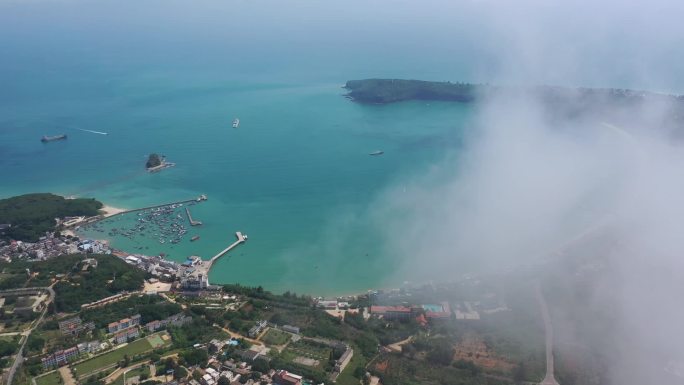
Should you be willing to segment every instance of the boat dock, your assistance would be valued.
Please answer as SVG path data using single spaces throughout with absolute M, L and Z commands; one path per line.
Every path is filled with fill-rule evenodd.
M 192 216 L 188 207 L 185 208 L 188 219 L 191 225 L 194 226 L 202 225 L 202 223 L 201 221 L 193 220 Z
M 234 248 L 243 243 L 248 239 L 247 235 L 243 235 L 240 231 L 236 232 L 237 241 L 236 241 L 220 252 L 213 257 L 212 257 L 210 261 L 208 261 L 209 267 L 210 268 L 213 263 L 221 257 L 227 253 Z
M 211 269 L 214 263 L 220 258 L 236 247 L 243 243 L 247 240 L 247 236 L 240 232 L 235 233 L 237 240 L 224 249 L 214 256 L 209 260 L 200 260 L 199 264 L 194 265 L 192 269 L 189 273 L 189 276 L 197 278 L 200 277 L 208 277 Z
M 207 261 L 203 261 L 199 264 L 195 266 L 195 270 L 193 274 L 196 275 L 200 274 L 208 277 L 210 271 L 214 263 L 220 258 L 236 247 L 243 243 L 249 238 L 241 232 L 237 232 L 235 233 L 237 240 L 224 249 Z
M 198 202 L 206 201 L 207 199 L 206 195 L 203 194 L 196 198 L 190 199 L 161 204 L 148 206 L 124 211 L 123 211 L 106 218 L 110 218 L 119 215 L 141 211 L 157 208 L 169 206 L 176 204 L 184 204 L 194 202 L 200 203 Z
M 207 200 L 207 196 L 203 194 L 196 198 L 155 205 L 148 206 L 129 210 L 122 211 L 112 215 L 108 216 L 99 215 L 94 217 L 88 218 L 83 222 L 82 221 L 81 225 L 92 224 L 107 219 L 126 214 L 136 212 L 157 208 L 165 207 L 173 205 L 190 203 L 193 202 L 199 203 Z

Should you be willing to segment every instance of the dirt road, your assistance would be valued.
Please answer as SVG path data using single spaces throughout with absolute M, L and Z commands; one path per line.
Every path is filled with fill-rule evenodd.
M 239 339 L 243 339 L 253 344 L 260 345 L 264 345 L 264 343 L 260 341 L 250 338 L 234 332 L 226 328 L 224 328 L 217 324 L 213 324 L 213 326 L 219 328 L 230 335 L 232 338 Z
M 71 372 L 68 366 L 64 366 L 60 368 L 59 367 L 59 372 L 64 382 L 64 385 L 77 385 L 77 383 L 73 377 Z

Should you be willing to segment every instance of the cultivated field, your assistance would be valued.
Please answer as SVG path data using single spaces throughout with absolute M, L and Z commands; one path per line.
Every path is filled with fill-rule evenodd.
M 271 327 L 268 331 L 261 339 L 263 342 L 269 345 L 283 345 L 290 341 L 291 335 L 286 332 L 272 328 Z
M 283 358 L 297 364 L 321 370 L 321 362 L 327 362 L 330 356 L 332 349 L 326 346 L 317 343 L 304 340 L 300 340 L 290 344 L 283 352 Z

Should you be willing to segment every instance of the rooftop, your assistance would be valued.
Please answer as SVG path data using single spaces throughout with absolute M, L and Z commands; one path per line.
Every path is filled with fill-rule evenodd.
M 411 311 L 412 310 L 408 307 L 402 306 L 371 306 L 371 313 L 382 313 L 391 312 L 410 313 Z

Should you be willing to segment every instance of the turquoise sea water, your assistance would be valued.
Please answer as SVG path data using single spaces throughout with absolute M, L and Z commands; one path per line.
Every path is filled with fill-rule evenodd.
M 387 183 L 401 183 L 401 176 L 415 172 L 435 161 L 451 146 L 458 144 L 459 125 L 469 111 L 460 105 L 415 103 L 395 106 L 361 106 L 342 98 L 338 83 L 307 86 L 251 87 L 247 85 L 229 85 L 207 97 L 202 91 L 174 97 L 159 97 L 92 117 L 74 117 L 52 125 L 41 121 L 24 121 L 20 130 L 4 130 L 1 139 L 15 151 L 7 165 L 15 177 L 15 193 L 37 189 L 98 198 L 109 204 L 131 208 L 195 197 L 204 192 L 210 200 L 191 208 L 194 216 L 205 224 L 190 231 L 201 236 L 200 241 L 161 245 L 152 237 L 149 252 L 165 252 L 176 261 L 191 255 L 209 257 L 233 241 L 235 230 L 247 233 L 251 239 L 230 258 L 221 259 L 212 271 L 211 282 L 237 282 L 262 285 L 269 288 L 312 291 L 324 284 L 327 290 L 363 289 L 388 272 L 393 256 L 378 255 L 374 230 L 363 223 L 363 208 Z M 332 227 L 348 213 L 361 214 L 350 244 L 326 245 Z M 161 152 L 178 166 L 153 175 L 143 171 L 147 152 Z M 37 141 L 42 133 L 68 133 L 68 141 L 44 144 Z M 127 238 L 112 239 L 113 246 L 126 250 L 133 248 Z M 76 127 L 108 132 L 108 136 L 76 131 Z M 234 116 L 240 116 L 241 126 L 234 130 L 230 123 Z M 385 150 L 384 156 L 372 157 L 367 154 L 376 149 Z
M 169 76 L 166 82 L 141 80 L 127 87 L 125 94 L 102 100 L 49 101 L 34 105 L 39 114 L 4 115 L 0 137 L 3 148 L 2 168 L 12 176 L 12 184 L 3 186 L 4 196 L 31 191 L 51 191 L 65 195 L 92 196 L 114 206 L 133 208 L 208 195 L 209 201 L 192 207 L 193 216 L 205 223 L 188 234 L 202 236 L 196 243 L 186 238 L 179 244 L 160 244 L 154 236 L 141 243 L 93 232 L 86 235 L 110 239 L 114 247 L 135 252 L 144 245 L 146 254 L 167 253 L 170 259 L 180 261 L 193 254 L 208 258 L 234 241 L 235 230 L 249 234 L 249 241 L 216 264 L 210 275 L 211 282 L 237 282 L 281 290 L 315 293 L 351 292 L 379 286 L 392 275 L 394 256 L 381 254 L 378 229 L 369 226 L 363 213 L 370 201 L 388 185 L 401 186 L 402 178 L 420 172 L 459 144 L 461 128 L 469 113 L 467 106 L 441 103 L 410 103 L 388 106 L 358 105 L 344 98 L 340 83 L 270 84 L 214 80 L 206 85 L 198 81 L 186 85 Z M 147 153 L 162 152 L 178 166 L 152 175 L 143 171 Z M 45 144 L 38 140 L 43 134 L 67 133 L 69 140 Z M 121 221 L 135 221 L 135 215 L 112 222 L 104 227 L 121 227 Z M 238 130 L 230 126 L 234 116 L 242 119 Z M 386 152 L 381 157 L 367 155 L 378 148 Z M 107 132 L 106 136 L 82 131 L 78 128 Z M 345 233 L 337 237 L 336 228 Z
M 389 106 L 361 106 L 344 98 L 342 86 L 347 79 L 381 76 L 457 79 L 469 74 L 459 55 L 474 49 L 464 39 L 459 49 L 434 55 L 424 42 L 437 32 L 433 27 L 398 38 L 395 25 L 376 25 L 376 18 L 357 7 L 355 29 L 348 26 L 345 7 L 315 5 L 301 0 L 278 4 L 259 2 L 208 2 L 196 8 L 177 1 L 117 2 L 58 1 L 0 4 L 0 168 L 3 174 L 0 197 L 39 191 L 96 198 L 116 207 L 133 208 L 209 195 L 209 201 L 193 207 L 193 215 L 205 224 L 189 232 L 201 236 L 200 241 L 162 244 L 153 236 L 141 243 L 122 237 L 110 237 L 113 247 L 134 252 L 165 253 L 178 262 L 193 254 L 208 258 L 234 241 L 236 230 L 249 234 L 249 241 L 213 266 L 210 281 L 261 285 L 269 289 L 324 294 L 355 292 L 401 280 L 393 276 L 399 258 L 382 252 L 379 227 L 371 225 L 366 215 L 370 202 L 391 185 L 400 188 L 408 176 L 419 173 L 456 147 L 470 110 L 460 105 L 415 103 Z M 143 166 L 148 153 L 164 153 L 177 167 L 148 175 Z M 68 134 L 67 141 L 42 144 L 41 135 Z M 134 216 L 103 225 L 110 228 L 135 220 Z M 242 120 L 238 130 L 230 126 L 235 116 Z M 367 153 L 380 149 L 386 154 L 373 158 Z M 108 238 L 107 233 L 89 232 L 90 237 Z M 106 136 L 80 130 L 108 132 Z
M 209 201 L 193 207 L 193 215 L 205 224 L 189 232 L 202 236 L 199 241 L 160 244 L 154 236 L 141 243 L 120 237 L 111 237 L 113 247 L 134 252 L 165 253 L 178 262 L 193 254 L 208 258 L 234 241 L 236 230 L 249 234 L 249 241 L 213 266 L 211 282 L 239 283 L 314 294 L 349 293 L 402 281 L 394 273 L 401 258 L 383 253 L 382 228 L 371 224 L 365 212 L 384 189 L 397 188 L 458 147 L 470 110 L 463 105 L 439 103 L 408 103 L 386 106 L 358 105 L 343 97 L 345 80 L 378 76 L 432 79 L 467 79 L 476 67 L 464 64 L 462 56 L 476 49 L 464 38 L 448 38 L 454 49 L 436 50 L 427 41 L 444 38 L 439 25 L 397 35 L 400 26 L 376 24 L 378 18 L 357 7 L 353 29 L 344 18 L 348 8 L 294 1 L 263 8 L 254 2 L 208 2 L 200 11 L 181 2 L 54 2 L 0 4 L 0 48 L 4 59 L 0 63 L 0 163 L 5 182 L 0 185 L 0 197 L 39 191 L 96 198 L 112 206 L 134 208 L 208 195 Z M 156 174 L 147 174 L 143 166 L 148 153 L 162 153 L 178 166 Z M 39 141 L 42 135 L 68 134 L 68 140 L 44 144 Z M 235 116 L 242 120 L 238 130 L 230 126 Z M 368 156 L 368 152 L 384 150 L 384 156 Z M 89 232 L 92 237 L 107 238 L 106 233 Z M 402 18 L 410 17 L 408 10 L 398 11 Z M 102 136 L 81 130 L 108 132 Z M 105 227 L 120 227 L 122 223 L 112 222 Z M 478 64 L 488 63 L 484 55 Z
M 367 213 L 387 189 L 402 191 L 402 187 L 448 154 L 458 153 L 464 132 L 471 128 L 472 110 L 468 106 L 444 103 L 404 103 L 386 106 L 358 105 L 344 98 L 342 86 L 347 79 L 386 77 L 482 82 L 495 82 L 501 69 L 510 63 L 498 54 L 509 50 L 509 42 L 484 23 L 480 2 L 431 2 L 419 7 L 413 2 L 314 2 L 302 0 L 273 1 L 107 1 L 54 1 L 0 2 L 0 197 L 40 191 L 96 198 L 116 207 L 133 208 L 208 195 L 209 201 L 193 207 L 193 215 L 205 225 L 189 232 L 202 236 L 198 242 L 161 245 L 154 237 L 141 245 L 124 238 L 111 239 L 113 245 L 124 250 L 144 246 L 150 254 L 162 252 L 179 261 L 192 254 L 208 258 L 234 240 L 235 230 L 249 234 L 249 241 L 214 266 L 210 281 L 261 285 L 272 290 L 291 290 L 316 294 L 344 293 L 391 285 L 408 277 L 394 275 L 405 256 L 387 255 L 382 224 L 369 219 Z M 533 81 L 540 83 L 559 81 L 589 85 L 630 85 L 626 71 L 614 71 L 612 53 L 582 56 L 592 60 L 585 81 L 551 71 Z M 150 176 L 144 170 L 145 157 L 152 152 L 164 153 L 177 167 Z M 42 144 L 41 135 L 68 134 L 67 141 Z M 230 126 L 235 116 L 242 120 L 238 130 Z M 380 149 L 386 154 L 372 158 L 368 153 Z M 85 132 L 78 129 L 108 132 L 106 136 Z M 555 56 L 565 59 L 562 48 Z

